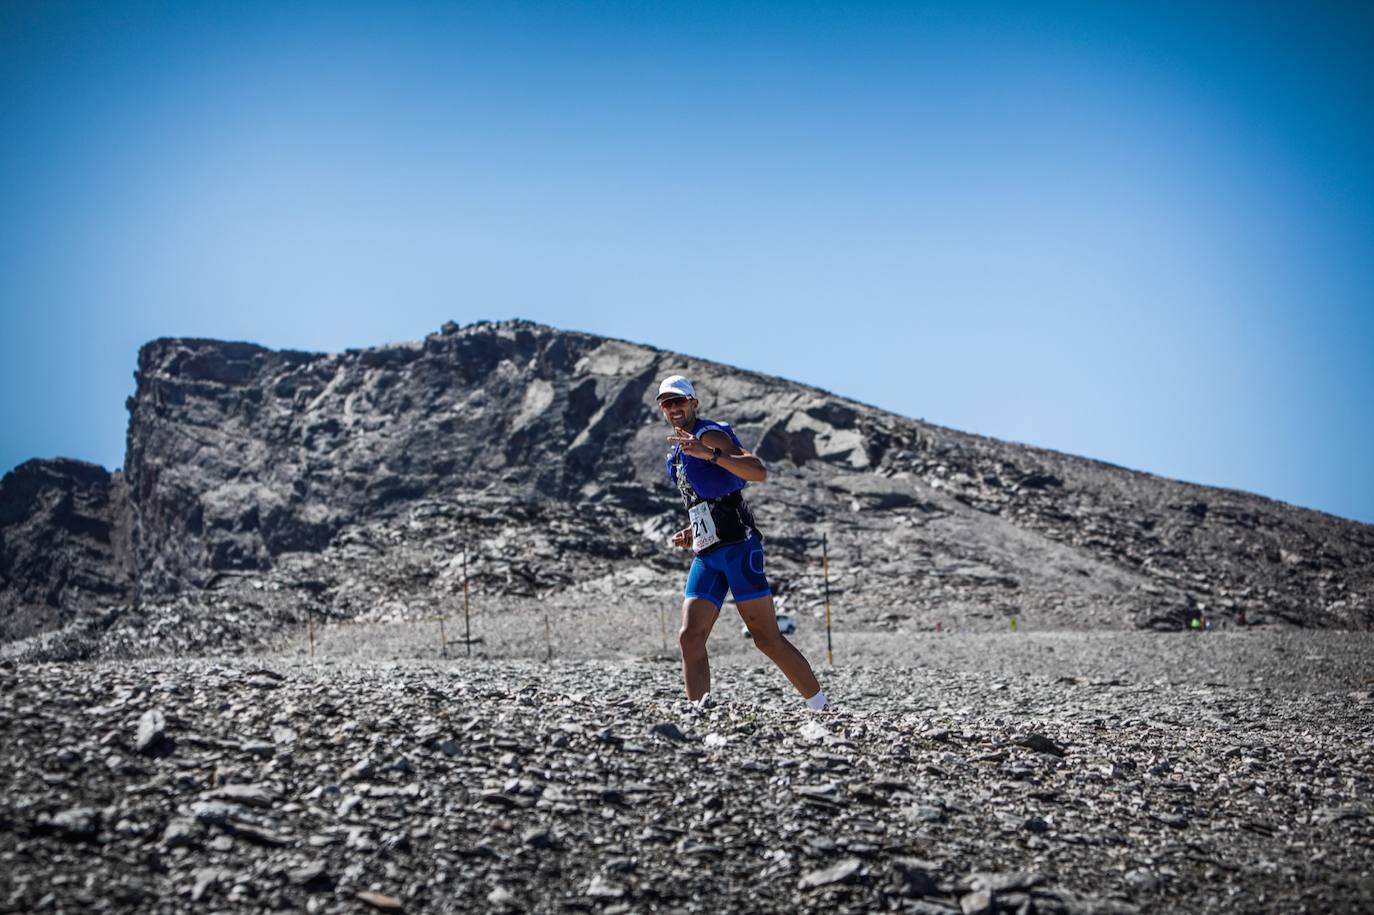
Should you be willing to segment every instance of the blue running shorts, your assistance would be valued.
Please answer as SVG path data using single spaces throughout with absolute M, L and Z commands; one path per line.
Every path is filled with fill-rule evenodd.
M 724 545 L 696 557 L 690 569 L 684 593 L 685 598 L 698 598 L 708 600 L 719 609 L 723 604 L 727 591 L 731 592 L 736 603 L 771 595 L 771 589 L 764 573 L 764 556 L 762 540 L 755 532 L 746 541 Z

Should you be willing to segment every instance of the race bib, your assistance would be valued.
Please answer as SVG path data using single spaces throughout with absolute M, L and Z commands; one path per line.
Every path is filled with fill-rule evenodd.
M 689 508 L 689 516 L 692 533 L 692 548 L 694 552 L 699 553 L 717 543 L 720 539 L 710 509 L 709 503 L 703 501 L 697 503 Z

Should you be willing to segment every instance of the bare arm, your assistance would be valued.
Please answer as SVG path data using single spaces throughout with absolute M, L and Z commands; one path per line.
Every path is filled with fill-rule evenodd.
M 767 468 L 759 457 L 737 445 L 724 433 L 714 429 L 706 431 L 700 439 L 683 429 L 676 429 L 674 435 L 668 438 L 669 442 L 679 444 L 686 455 L 705 460 L 711 460 L 714 448 L 722 451 L 715 463 L 734 475 L 750 482 L 761 482 L 767 479 Z

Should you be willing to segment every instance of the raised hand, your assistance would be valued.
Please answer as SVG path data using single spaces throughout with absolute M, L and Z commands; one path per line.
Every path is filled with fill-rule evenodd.
M 673 435 L 667 437 L 668 443 L 679 445 L 683 453 L 689 456 L 702 459 L 709 459 L 713 453 L 711 449 L 706 446 L 692 433 L 682 428 L 675 428 Z

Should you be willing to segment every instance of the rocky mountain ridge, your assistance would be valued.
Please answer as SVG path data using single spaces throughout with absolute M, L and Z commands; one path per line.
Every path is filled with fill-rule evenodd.
M 11 641 L 67 626 L 100 633 L 174 605 L 179 619 L 223 619 L 226 608 L 277 627 L 313 613 L 336 619 L 383 612 L 426 614 L 453 599 L 459 555 L 467 549 L 469 586 L 481 595 L 578 607 L 607 597 L 654 605 L 669 597 L 645 586 L 645 576 L 678 587 L 682 558 L 664 545 L 681 511 L 661 472 L 666 429 L 653 406 L 653 382 L 678 371 L 699 381 L 703 414 L 727 420 L 770 465 L 770 480 L 750 493 L 770 550 L 770 578 L 797 609 L 819 602 L 818 547 L 826 534 L 833 573 L 832 594 L 857 621 L 876 627 L 1001 627 L 1012 615 L 1042 628 L 1177 626 L 1196 612 L 1235 622 L 1367 629 L 1374 620 L 1374 527 L 1239 492 L 1198 486 L 902 418 L 814 388 L 636 344 L 517 321 L 445 327 L 420 342 L 329 354 L 274 351 L 249 344 L 187 339 L 156 339 L 140 351 L 124 470 L 112 474 L 76 461 L 30 461 L 0 480 L 0 639 Z M 588 581 L 607 582 L 604 594 L 588 596 Z

